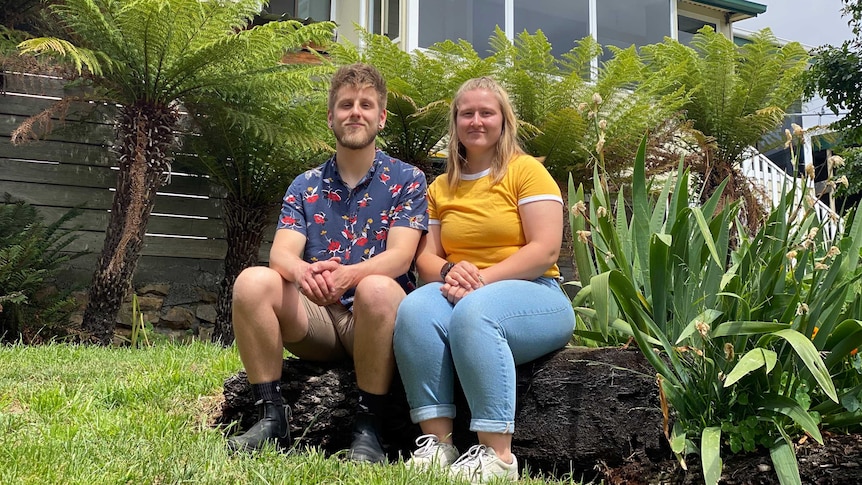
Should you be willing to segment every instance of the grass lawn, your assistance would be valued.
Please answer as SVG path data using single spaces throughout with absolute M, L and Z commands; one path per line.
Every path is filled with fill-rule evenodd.
M 358 465 L 312 451 L 285 454 L 270 450 L 253 455 L 232 455 L 225 450 L 223 433 L 209 425 L 210 418 L 220 407 L 223 380 L 242 368 L 236 350 L 196 342 L 189 345 L 160 344 L 142 349 L 89 347 L 60 344 L 31 347 L 17 345 L 0 347 L 0 484 L 126 484 L 233 483 L 288 484 L 436 484 L 451 483 L 444 474 L 410 472 L 401 462 L 386 466 Z M 538 484 L 546 481 L 529 478 L 519 483 Z

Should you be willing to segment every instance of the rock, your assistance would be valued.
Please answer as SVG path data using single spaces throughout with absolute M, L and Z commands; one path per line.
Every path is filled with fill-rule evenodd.
M 189 309 L 177 306 L 170 308 L 161 318 L 159 322 L 161 326 L 164 326 L 176 330 L 185 330 L 192 329 L 197 323 L 195 316 Z
M 82 291 L 75 291 L 71 293 L 72 298 L 76 301 L 76 311 L 83 312 L 86 308 L 89 299 L 87 291 L 80 290 Z
M 170 284 L 148 284 L 139 288 L 136 292 L 141 295 L 145 295 L 149 294 L 158 295 L 163 297 L 168 295 L 170 291 Z
M 595 465 L 599 463 L 610 466 L 622 463 L 635 452 L 659 459 L 671 456 L 662 429 L 662 417 L 653 370 L 637 350 L 568 348 L 518 367 L 517 390 L 516 431 L 513 440 L 513 452 L 534 471 L 583 477 L 596 476 Z M 290 359 L 283 362 L 282 393 L 292 408 L 291 432 L 297 446 L 317 446 L 330 454 L 349 447 L 356 394 L 354 373 L 348 364 L 321 364 Z M 396 379 L 391 392 L 386 433 L 391 458 L 408 456 L 420 431 L 409 419 L 408 408 L 400 380 Z M 240 429 L 248 429 L 256 420 L 256 412 L 246 375 L 242 372 L 226 380 L 224 390 L 225 401 L 217 424 L 238 423 Z M 462 393 L 458 392 L 456 400 L 458 410 L 453 441 L 463 451 L 476 442 L 475 434 L 468 431 L 469 411 Z
M 195 290 L 197 294 L 200 301 L 206 303 L 216 303 L 218 298 L 218 294 L 216 292 L 210 291 L 204 288 L 196 287 Z
M 195 312 L 196 317 L 200 320 L 206 322 L 213 323 L 216 321 L 217 315 L 215 305 L 209 304 L 204 304 L 202 305 L 198 305 Z
M 214 330 L 214 326 L 210 325 L 203 325 L 203 324 L 199 326 L 197 339 L 203 342 L 212 342 L 212 338 Z
M 162 308 L 164 299 L 161 297 L 144 296 L 140 296 L 137 298 L 139 309 L 140 311 L 145 312 L 159 311 Z

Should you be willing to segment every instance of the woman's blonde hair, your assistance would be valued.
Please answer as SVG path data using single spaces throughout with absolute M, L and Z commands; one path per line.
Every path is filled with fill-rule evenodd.
M 449 123 L 449 139 L 446 172 L 450 188 L 455 189 L 460 181 L 462 172 L 462 163 L 466 163 L 466 149 L 457 136 L 457 128 L 458 104 L 465 93 L 479 89 L 487 90 L 495 96 L 499 104 L 503 119 L 501 135 L 497 142 L 491 166 L 491 176 L 494 184 L 499 183 L 505 175 L 509 161 L 515 156 L 525 153 L 518 142 L 517 131 L 517 119 L 508 95 L 504 88 L 496 81 L 489 77 L 481 77 L 468 80 L 461 85 L 455 95 L 451 104 Z

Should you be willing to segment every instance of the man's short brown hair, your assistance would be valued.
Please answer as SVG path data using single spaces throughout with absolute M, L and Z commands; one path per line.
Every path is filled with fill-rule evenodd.
M 380 108 L 385 110 L 387 103 L 387 92 L 386 81 L 378 70 L 369 64 L 358 63 L 340 67 L 335 73 L 332 78 L 329 92 L 328 105 L 329 111 L 333 110 L 338 91 L 344 86 L 350 86 L 359 89 L 367 87 L 373 87 L 377 93 Z

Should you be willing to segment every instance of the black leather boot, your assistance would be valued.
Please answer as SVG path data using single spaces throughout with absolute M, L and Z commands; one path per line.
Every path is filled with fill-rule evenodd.
M 267 401 L 259 401 L 255 403 L 259 408 L 259 421 L 255 424 L 244 434 L 229 438 L 227 442 L 228 448 L 233 451 L 257 451 L 267 443 L 273 443 L 279 448 L 287 448 L 290 444 L 290 433 L 289 429 L 290 407 L 283 404 L 277 404 Z
M 353 433 L 353 440 L 347 455 L 348 459 L 359 462 L 378 463 L 385 463 L 387 459 L 380 436 L 380 419 L 368 413 L 359 413 L 356 417 Z

